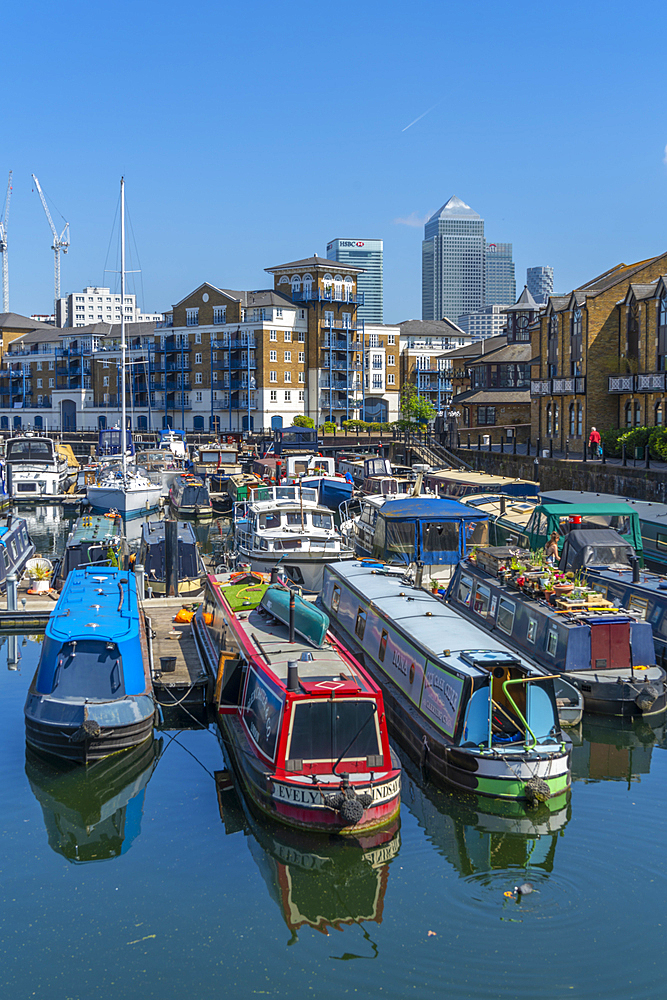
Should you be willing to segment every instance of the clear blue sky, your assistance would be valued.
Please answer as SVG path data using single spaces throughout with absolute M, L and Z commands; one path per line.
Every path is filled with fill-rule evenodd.
M 487 239 L 513 242 L 519 290 L 528 265 L 552 264 L 557 290 L 566 291 L 619 261 L 638 260 L 667 250 L 665 60 L 666 5 L 658 2 L 633 5 L 597 2 L 545 4 L 480 0 L 398 3 L 363 0 L 360 4 L 163 2 L 118 0 L 112 4 L 36 2 L 5 4 L 3 11 L 3 87 L 0 197 L 4 198 L 7 171 L 14 169 L 14 189 L 9 221 L 11 310 L 27 314 L 52 310 L 53 264 L 47 224 L 29 175 L 36 173 L 48 197 L 71 223 L 71 248 L 62 265 L 62 293 L 101 282 L 116 209 L 120 174 L 126 176 L 128 204 L 143 274 L 143 308 L 162 311 L 205 280 L 232 288 L 262 288 L 271 283 L 263 268 L 317 252 L 324 256 L 327 241 L 337 236 L 383 238 L 385 249 L 385 322 L 421 316 L 421 244 L 424 219 L 455 193 L 485 217 Z

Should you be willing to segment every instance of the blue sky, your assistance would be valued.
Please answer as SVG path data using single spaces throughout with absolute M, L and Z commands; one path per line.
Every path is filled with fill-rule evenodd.
M 144 309 L 163 311 L 204 280 L 234 288 L 261 288 L 271 283 L 263 268 L 325 250 L 327 241 L 341 235 L 385 240 L 385 322 L 421 316 L 421 245 L 424 219 L 455 193 L 485 217 L 487 239 L 513 242 L 519 290 L 528 265 L 552 264 L 557 290 L 566 291 L 620 261 L 638 260 L 667 250 L 666 201 L 665 4 L 492 2 L 383 2 L 364 0 L 357 5 L 195 2 L 118 1 L 112 4 L 35 2 L 3 9 L 3 100 L 0 163 L 1 198 L 9 169 L 15 171 L 10 219 L 10 309 L 26 314 L 51 311 L 53 266 L 49 230 L 30 176 L 36 173 L 51 203 L 71 222 L 71 250 L 62 262 L 62 293 L 102 281 L 116 209 L 120 174 L 126 177 L 128 205 L 141 266 Z M 115 245 L 106 266 L 115 267 Z

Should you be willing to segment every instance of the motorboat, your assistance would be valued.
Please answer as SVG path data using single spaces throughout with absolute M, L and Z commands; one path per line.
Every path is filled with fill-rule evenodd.
M 212 517 L 213 511 L 208 489 L 201 478 L 191 473 L 181 473 L 175 477 L 169 492 L 170 505 L 180 518 L 187 517 L 199 518 Z
M 141 540 L 135 564 L 144 566 L 145 584 L 156 594 L 164 595 L 166 591 L 166 542 L 164 521 L 148 521 L 143 523 Z M 206 573 L 199 547 L 192 525 L 186 522 L 178 522 L 178 561 L 177 565 L 178 595 L 200 592 L 205 587 Z
M 281 482 L 312 488 L 318 490 L 318 498 L 320 503 L 332 509 L 337 510 L 340 504 L 352 498 L 353 486 L 352 477 L 341 472 L 336 472 L 334 458 L 311 454 L 309 455 L 290 455 L 285 458 L 285 478 Z
M 134 574 L 117 568 L 92 566 L 70 572 L 47 624 L 40 657 L 25 703 L 26 742 L 34 749 L 70 761 L 87 764 L 138 745 L 152 736 L 155 710 L 144 619 L 138 601 Z
M 159 450 L 167 451 L 175 458 L 185 462 L 188 458 L 188 448 L 185 431 L 177 431 L 169 428 L 160 431 Z
M 67 453 L 59 451 L 56 441 L 46 437 L 27 434 L 23 436 L 10 438 L 5 444 L 5 479 L 7 492 L 14 500 L 35 501 L 62 495 L 70 481 L 69 463 Z
M 335 525 L 333 512 L 319 504 L 317 490 L 292 485 L 288 486 L 259 487 L 251 490 L 249 500 L 235 505 L 235 544 L 238 560 L 249 564 L 253 570 L 269 571 L 278 563 L 286 575 L 296 584 L 311 593 L 318 593 L 321 588 L 323 568 L 329 562 L 353 557 L 353 552 L 344 545 L 341 535 Z
M 560 724 L 553 678 L 513 651 L 504 641 L 489 636 L 448 605 L 421 590 L 396 568 L 354 561 L 326 566 L 321 601 L 337 634 L 382 688 L 391 737 L 397 741 L 436 783 L 491 797 L 536 803 L 564 793 L 569 787 L 571 741 Z
M 99 515 L 85 514 L 76 519 L 65 543 L 65 551 L 56 569 L 53 580 L 53 588 L 60 592 L 67 577 L 72 570 L 82 567 L 97 566 L 115 566 L 119 568 L 126 568 L 128 553 L 127 543 L 124 537 L 121 515 Z
M 200 447 L 192 463 L 193 470 L 197 475 L 201 476 L 207 481 L 209 477 L 216 476 L 223 477 L 225 481 L 231 476 L 242 473 L 242 465 L 239 461 L 238 450 L 234 443 L 223 445 L 214 443 Z
M 245 793 L 256 808 L 278 822 L 307 831 L 356 836 L 391 825 L 398 816 L 400 800 L 400 766 L 389 745 L 382 694 L 370 676 L 329 631 L 327 614 L 286 588 L 261 582 L 250 575 L 232 582 L 230 576 L 209 577 L 205 600 L 193 619 L 194 636 L 207 671 L 217 679 L 218 720 L 227 751 Z M 286 603 L 288 607 L 290 625 L 283 622 Z
M 136 458 L 138 464 L 147 474 L 152 481 L 160 484 L 162 497 L 168 497 L 172 485 L 177 476 L 184 471 L 184 463 L 182 459 L 176 458 L 170 450 L 153 448 L 138 452 Z

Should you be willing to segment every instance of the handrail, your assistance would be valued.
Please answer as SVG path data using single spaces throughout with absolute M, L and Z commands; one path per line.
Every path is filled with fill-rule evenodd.
M 523 684 L 555 678 L 561 675 L 542 675 L 527 678 L 509 679 L 502 683 L 502 687 L 504 694 L 516 712 L 519 718 L 532 737 L 533 741 L 531 744 L 526 743 L 526 746 L 534 747 L 537 742 L 537 738 L 507 689 L 509 685 Z

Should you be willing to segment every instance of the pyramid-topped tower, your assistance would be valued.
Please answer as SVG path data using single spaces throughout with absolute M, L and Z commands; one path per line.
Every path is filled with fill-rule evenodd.
M 456 323 L 459 317 L 479 310 L 485 303 L 484 293 L 485 277 L 485 246 L 484 219 L 457 196 L 453 196 L 426 222 L 422 252 L 422 318 L 426 320 L 448 319 Z

